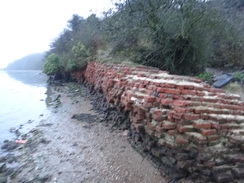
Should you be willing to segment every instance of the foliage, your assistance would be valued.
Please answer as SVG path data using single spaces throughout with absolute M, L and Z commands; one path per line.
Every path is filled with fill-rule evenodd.
M 235 80 L 239 82 L 243 82 L 244 80 L 244 73 L 242 72 L 238 72 L 234 74 L 234 80 Z
M 213 80 L 213 74 L 212 74 L 208 72 L 202 72 L 204 73 L 200 73 L 200 74 L 196 76 L 201 79 L 202 79 L 202 80 L 207 82 L 211 84 Z
M 67 28 L 51 43 L 51 48 L 48 54 L 57 54 L 59 58 L 59 68 L 65 71 L 71 71 L 79 69 L 84 69 L 90 59 L 100 60 L 105 57 L 116 59 L 120 61 L 128 60 L 138 64 L 157 67 L 175 74 L 180 74 L 195 75 L 203 72 L 206 66 L 217 67 L 244 67 L 244 52 L 241 51 L 244 45 L 244 36 L 243 29 L 244 27 L 243 0 L 235 0 L 231 1 L 225 0 L 126 0 L 115 4 L 116 8 L 105 12 L 103 18 L 98 18 L 94 13 L 85 19 L 75 14 L 68 22 Z M 107 53 L 102 56 L 101 53 Z
M 49 75 L 51 75 L 57 73 L 60 69 L 60 65 L 59 58 L 57 54 L 51 53 L 53 54 L 51 54 L 48 56 L 46 61 L 44 65 L 44 71 L 43 69 L 44 73 L 45 73 Z
M 71 59 L 69 59 L 68 63 L 68 67 L 67 67 L 69 71 L 72 71 L 80 69 L 84 69 L 88 63 L 88 61 L 89 61 L 91 57 L 89 52 L 85 47 L 83 44 L 79 43 L 78 44 L 72 47 L 72 54 Z
M 240 62 L 241 54 L 238 53 L 241 45 L 237 34 L 230 31 L 236 28 L 227 21 L 227 16 L 223 3 L 219 0 L 214 1 L 182 0 L 173 1 L 171 0 L 127 0 L 125 3 L 117 4 L 118 11 L 107 18 L 109 35 L 112 35 L 113 49 L 114 53 L 120 53 L 125 49 L 134 54 L 124 54 L 131 57 L 132 60 L 138 63 L 151 66 L 170 71 L 171 73 L 192 75 L 203 71 L 206 66 L 211 64 L 210 62 L 213 58 L 220 63 L 222 58 L 216 56 L 215 53 L 220 52 L 222 53 L 227 50 L 230 56 L 226 57 L 227 63 L 236 63 Z M 215 41 L 217 37 L 220 40 L 227 40 L 224 43 Z M 214 45 L 215 47 L 224 49 L 214 49 Z M 221 48 L 219 45 L 223 45 Z M 228 59 L 230 57 L 233 60 Z

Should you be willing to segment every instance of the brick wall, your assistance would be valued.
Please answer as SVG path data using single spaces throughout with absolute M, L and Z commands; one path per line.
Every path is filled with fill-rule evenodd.
M 85 71 L 84 75 L 86 82 L 90 83 L 97 89 L 102 89 L 109 103 L 113 103 L 118 110 L 128 112 L 131 123 L 131 129 L 134 133 L 141 136 L 145 148 L 158 158 L 169 171 L 168 173 L 178 178 L 189 176 L 193 178 L 200 178 L 205 181 L 212 180 L 218 182 L 230 182 L 234 179 L 241 181 L 244 177 L 244 102 L 240 100 L 240 96 L 226 93 L 224 90 L 212 88 L 201 80 L 193 77 L 171 75 L 166 72 L 151 67 L 103 64 L 94 62 L 90 62 Z M 77 73 L 74 74 L 78 80 L 82 76 Z

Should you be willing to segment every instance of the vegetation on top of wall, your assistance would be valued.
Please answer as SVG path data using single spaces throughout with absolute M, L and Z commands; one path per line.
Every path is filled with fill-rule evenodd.
M 236 72 L 234 75 L 234 80 L 240 82 L 244 82 L 244 72 Z
M 199 74 L 198 73 L 197 77 L 210 84 L 212 83 L 214 76 L 212 73 L 207 72 L 203 72 Z
M 67 28 L 52 42 L 50 50 L 48 54 L 57 54 L 59 58 L 59 69 L 70 72 L 76 70 L 85 68 L 89 60 L 93 59 L 95 60 L 110 61 L 114 59 L 123 61 L 128 60 L 140 64 L 157 67 L 163 70 L 167 70 L 174 74 L 180 74 L 195 75 L 203 72 L 207 66 L 216 67 L 244 67 L 244 52 L 242 52 L 244 45 L 244 35 L 243 31 L 244 27 L 243 15 L 244 7 L 243 0 L 214 0 L 210 1 L 204 0 L 127 0 L 116 4 L 116 9 L 105 12 L 103 18 L 98 18 L 94 13 L 85 19 L 75 14 L 68 22 Z

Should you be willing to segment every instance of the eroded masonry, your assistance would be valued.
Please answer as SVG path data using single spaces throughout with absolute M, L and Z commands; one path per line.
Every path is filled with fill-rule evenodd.
M 93 85 L 95 89 L 102 90 L 108 102 L 116 106 L 117 110 L 122 111 L 127 114 L 131 122 L 130 129 L 132 132 L 132 137 L 136 141 L 140 141 L 143 147 L 159 160 L 169 175 L 174 178 L 179 179 L 185 177 L 189 177 L 195 179 L 200 179 L 204 182 L 210 181 L 221 182 L 241 182 L 244 178 L 244 102 L 240 100 L 240 96 L 229 94 L 220 89 L 212 88 L 201 80 L 193 77 L 171 75 L 166 72 L 151 67 L 137 66 L 102 64 L 94 62 L 90 62 L 85 71 L 73 73 L 73 76 L 78 80 L 84 78 L 86 82 Z

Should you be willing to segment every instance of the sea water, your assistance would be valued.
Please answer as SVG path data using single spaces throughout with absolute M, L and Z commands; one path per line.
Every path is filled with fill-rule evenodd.
M 0 73 L 0 146 L 2 145 L 4 140 L 13 140 L 18 137 L 13 133 L 17 128 L 23 132 L 21 133 L 27 132 L 36 125 L 38 121 L 39 121 L 47 114 L 48 110 L 46 103 L 47 80 L 47 76 L 40 71 L 8 71 L 2 70 Z

